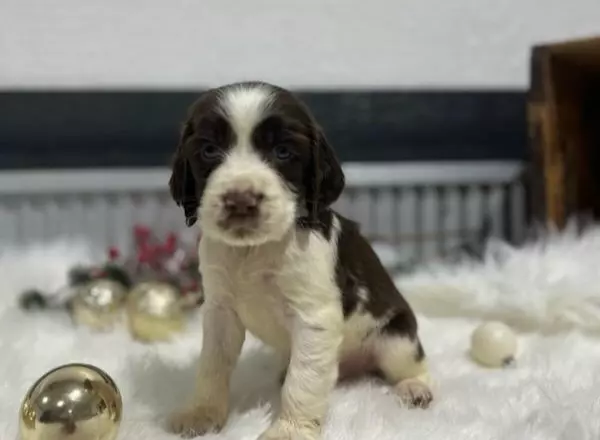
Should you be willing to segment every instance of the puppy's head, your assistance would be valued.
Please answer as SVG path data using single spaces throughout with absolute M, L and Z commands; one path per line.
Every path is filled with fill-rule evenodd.
M 171 194 L 178 205 L 182 206 L 189 227 L 199 219 L 203 234 L 219 239 L 231 245 L 255 245 L 279 239 L 300 220 L 304 222 L 316 221 L 318 214 L 337 200 L 344 187 L 344 176 L 335 154 L 307 107 L 295 95 L 284 89 L 264 83 L 237 83 L 210 90 L 201 96 L 191 108 L 183 127 L 180 140 L 174 159 L 170 185 Z

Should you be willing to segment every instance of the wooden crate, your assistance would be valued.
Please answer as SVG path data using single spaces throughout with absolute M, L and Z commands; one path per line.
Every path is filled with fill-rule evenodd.
M 595 218 L 600 218 L 600 37 L 581 40 L 535 46 L 531 54 L 531 82 L 528 100 L 529 131 L 532 149 L 532 213 L 535 219 L 561 227 L 575 214 L 591 215 Z

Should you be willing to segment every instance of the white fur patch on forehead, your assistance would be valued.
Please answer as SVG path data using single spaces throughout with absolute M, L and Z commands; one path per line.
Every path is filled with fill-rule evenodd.
M 263 118 L 273 99 L 273 91 L 266 85 L 238 85 L 225 91 L 220 98 L 220 104 L 234 132 L 240 137 L 245 137 L 250 135 L 252 131 Z

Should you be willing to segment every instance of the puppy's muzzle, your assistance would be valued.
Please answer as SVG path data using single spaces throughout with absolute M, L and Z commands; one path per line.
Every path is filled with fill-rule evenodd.
M 254 220 L 259 216 L 260 210 L 260 206 L 264 198 L 264 194 L 257 192 L 248 190 L 244 191 L 233 190 L 226 193 L 222 196 L 223 208 L 226 220 L 231 221 L 241 221 Z

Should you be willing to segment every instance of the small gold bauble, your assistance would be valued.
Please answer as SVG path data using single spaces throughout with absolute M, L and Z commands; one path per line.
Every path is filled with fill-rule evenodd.
M 471 339 L 471 355 L 474 360 L 483 365 L 488 367 L 497 368 L 512 365 L 515 361 L 518 342 L 515 334 L 510 327 L 501 322 L 492 321 L 484 323 L 477 327 L 473 333 Z
M 183 330 L 185 326 L 185 316 L 180 294 L 176 287 L 168 283 L 162 282 L 142 282 L 133 288 L 128 296 L 127 311 L 130 332 L 136 339 L 146 342 L 169 340 L 174 334 Z
M 73 320 L 78 324 L 87 326 L 97 330 L 111 330 L 121 317 L 121 308 L 124 303 L 126 292 L 125 286 L 115 281 L 107 279 L 98 279 L 90 282 L 77 289 L 76 293 L 71 303 Z
M 20 440 L 112 440 L 116 438 L 122 416 L 122 399 L 119 391 L 113 380 L 105 372 L 94 366 L 82 364 L 69 364 L 57 368 L 45 374 L 28 391 L 21 405 L 20 414 Z

